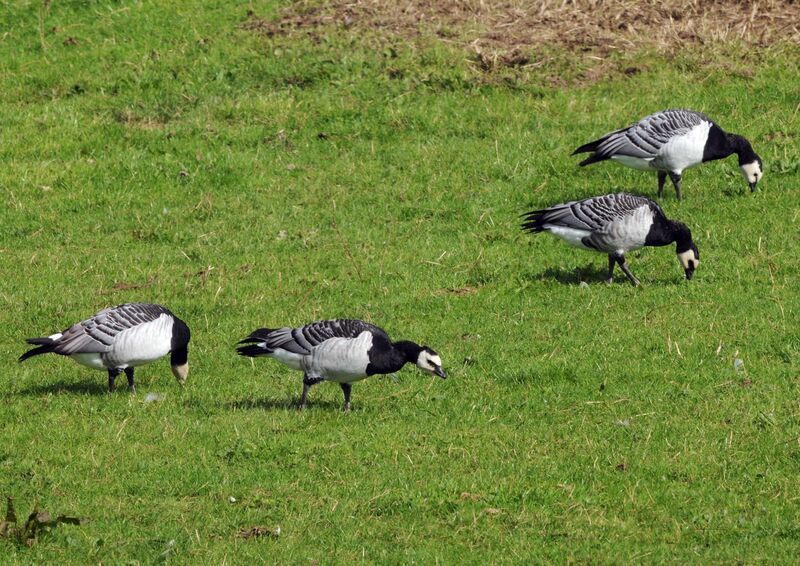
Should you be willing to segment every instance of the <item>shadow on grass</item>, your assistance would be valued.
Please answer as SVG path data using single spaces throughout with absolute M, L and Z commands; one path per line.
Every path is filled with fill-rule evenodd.
M 91 395 L 108 395 L 108 389 L 107 384 L 89 381 L 72 382 L 58 381 L 60 382 L 32 386 L 24 389 L 20 390 L 19 395 L 39 396 L 49 394 L 68 394 Z M 118 388 L 118 390 L 123 389 L 127 394 L 127 387 L 123 388 Z
M 588 264 L 582 267 L 578 267 L 571 270 L 566 270 L 554 268 L 548 268 L 536 276 L 537 279 L 544 280 L 551 280 L 556 281 L 562 284 L 575 285 L 585 282 L 588 284 L 600 283 L 605 283 L 607 276 L 607 268 L 600 268 L 596 265 Z M 628 283 L 627 279 L 624 274 L 620 273 L 624 282 Z M 615 276 L 614 282 L 619 282 L 619 277 Z
M 601 285 L 606 285 L 607 267 L 594 264 L 588 264 L 569 270 L 554 268 L 548 268 L 541 272 L 530 277 L 531 280 L 542 281 L 555 281 L 564 285 L 579 285 L 582 281 L 590 286 Z M 683 278 L 677 271 L 674 276 L 668 273 L 662 274 L 653 279 L 642 279 L 636 272 L 632 267 L 635 276 L 640 277 L 641 285 L 652 287 L 667 287 L 682 284 Z M 631 286 L 630 282 L 621 270 L 617 267 L 614 271 L 612 285 Z
M 295 399 L 283 399 L 263 398 L 261 399 L 247 399 L 225 403 L 223 406 L 227 409 L 240 410 L 300 410 L 299 405 L 299 398 Z M 321 409 L 330 410 L 342 410 L 343 403 L 326 400 L 321 400 L 317 401 L 309 399 L 305 410 Z

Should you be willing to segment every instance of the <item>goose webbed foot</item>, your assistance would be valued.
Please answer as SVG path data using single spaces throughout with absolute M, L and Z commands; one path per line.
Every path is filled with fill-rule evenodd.
M 351 407 L 350 401 L 350 397 L 352 388 L 352 385 L 348 383 L 340 383 L 341 387 L 344 394 L 344 402 L 343 411 L 350 411 Z

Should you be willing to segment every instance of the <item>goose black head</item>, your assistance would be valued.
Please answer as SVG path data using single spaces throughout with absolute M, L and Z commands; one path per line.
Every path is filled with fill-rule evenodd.
M 442 368 L 442 363 L 441 359 L 437 353 L 427 346 L 423 346 L 419 353 L 419 354 L 415 363 L 419 368 L 428 373 L 438 376 L 442 378 L 446 378 L 446 374 Z
M 181 320 L 173 315 L 174 319 L 172 332 L 170 361 L 172 372 L 179 384 L 184 385 L 188 375 L 188 346 L 191 336 L 188 326 Z

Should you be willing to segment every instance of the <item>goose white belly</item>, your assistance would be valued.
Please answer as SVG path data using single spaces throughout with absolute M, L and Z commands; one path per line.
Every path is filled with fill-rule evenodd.
M 276 348 L 275 350 L 267 355 L 279 361 L 292 369 L 303 371 L 303 361 L 306 356 L 288 351 L 282 348 Z M 266 342 L 261 342 L 256 345 L 262 348 L 267 348 Z
M 591 231 L 550 224 L 546 224 L 542 227 L 552 234 L 562 239 L 570 245 L 584 249 L 592 250 L 593 248 L 588 247 L 583 243 L 583 239 L 592 235 Z
M 79 364 L 90 368 L 100 370 L 107 369 L 108 367 L 103 360 L 101 353 L 76 353 L 69 356 Z
M 115 367 L 120 368 L 144 365 L 159 359 L 169 353 L 171 347 L 173 319 L 169 316 L 163 313 L 155 320 L 135 326 L 116 335 L 107 352 L 103 353 L 102 356 L 106 363 L 106 367 Z
M 372 336 L 370 332 L 364 331 L 356 339 L 346 338 L 332 338 L 315 347 L 310 356 L 303 357 L 303 370 L 311 377 L 320 377 L 326 380 L 341 383 L 349 383 L 367 378 L 366 370 L 369 363 L 368 353 L 372 345 Z
M 654 158 L 642 158 L 625 155 L 614 155 L 610 158 L 628 167 L 640 170 L 652 170 L 657 168 L 654 162 Z

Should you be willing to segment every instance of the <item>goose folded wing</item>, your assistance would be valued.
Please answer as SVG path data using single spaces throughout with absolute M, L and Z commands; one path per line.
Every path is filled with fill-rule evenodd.
M 633 211 L 643 206 L 649 206 L 650 202 L 647 198 L 623 193 L 617 193 L 586 199 L 582 201 L 575 201 L 552 207 L 548 209 L 532 212 L 526 216 L 528 223 L 523 227 L 542 227 L 546 225 L 566 227 L 581 230 L 602 231 L 613 221 L 629 214 Z
M 74 325 L 65 331 L 61 337 L 57 340 L 54 350 L 57 354 L 70 355 L 78 353 L 102 353 L 108 351 L 111 344 L 116 333 L 113 333 L 98 329 L 94 327 L 90 329 L 85 325 L 87 321 Z
M 627 128 L 608 135 L 598 147 L 597 151 L 599 155 L 609 157 L 621 155 L 645 159 L 651 159 L 656 157 L 659 151 L 671 138 L 685 134 L 703 121 L 711 121 L 707 117 L 697 112 L 685 110 L 668 110 L 647 116 L 637 123 Z
M 382 329 L 368 323 L 357 320 L 325 320 L 311 323 L 299 328 L 283 328 L 273 331 L 266 340 L 267 347 L 273 350 L 279 348 L 296 354 L 305 355 L 310 354 L 313 348 L 332 338 L 357 338 L 363 331 L 368 331 L 388 337 Z

